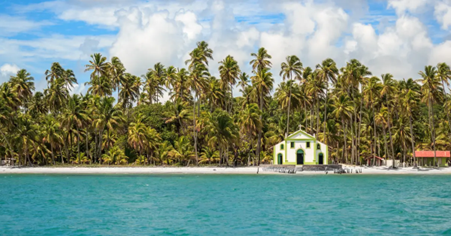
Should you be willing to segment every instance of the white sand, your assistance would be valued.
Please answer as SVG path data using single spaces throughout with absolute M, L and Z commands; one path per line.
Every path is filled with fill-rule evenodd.
M 257 174 L 257 167 L 242 167 L 234 168 L 230 167 L 226 168 L 224 167 L 24 167 L 20 168 L 14 167 L 0 167 L 0 174 Z M 363 173 L 361 174 L 373 174 L 377 175 L 392 174 L 414 174 L 418 175 L 429 174 L 440 174 L 451 175 L 451 168 L 441 168 L 437 169 L 427 168 L 422 168 L 419 170 L 409 167 L 405 168 L 400 168 L 396 170 L 391 170 L 386 167 L 370 167 L 372 168 L 348 166 L 344 165 L 343 168 L 354 169 L 352 175 L 355 175 L 355 169 L 361 169 Z M 326 174 L 322 171 L 315 172 L 311 171 L 305 171 L 303 172 L 297 172 L 296 174 L 306 175 L 321 174 Z M 264 167 L 260 167 L 259 174 L 280 174 L 275 172 L 263 171 Z M 329 171 L 328 174 L 332 174 L 334 173 Z

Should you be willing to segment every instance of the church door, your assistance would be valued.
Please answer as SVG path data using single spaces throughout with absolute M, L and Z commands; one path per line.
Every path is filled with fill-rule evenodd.
M 297 164 L 299 165 L 303 165 L 304 163 L 304 154 L 303 149 L 302 151 L 301 149 L 297 151 Z
M 281 165 L 282 163 L 282 154 L 279 153 L 278 156 L 278 163 L 277 164 Z
M 320 153 L 319 156 L 318 160 L 318 164 L 323 165 L 324 163 L 324 158 L 323 153 Z

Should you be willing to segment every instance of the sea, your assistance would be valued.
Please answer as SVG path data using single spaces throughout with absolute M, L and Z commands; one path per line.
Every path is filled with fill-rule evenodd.
M 128 175 L 18 175 L 0 175 L 0 235 L 215 235 L 412 235 L 451 235 L 451 176 L 441 175 L 330 175 Z

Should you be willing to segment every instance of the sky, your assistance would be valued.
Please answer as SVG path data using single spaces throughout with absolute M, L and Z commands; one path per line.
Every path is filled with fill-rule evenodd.
M 326 58 L 333 58 L 340 67 L 355 58 L 366 65 L 375 76 L 390 72 L 397 79 L 418 78 L 418 73 L 426 65 L 435 65 L 440 62 L 451 64 L 451 0 L 318 0 L 295 1 L 287 0 L 211 0 L 158 0 L 150 1 L 128 0 L 64 0 L 60 1 L 0 0 L 0 83 L 5 81 L 20 69 L 27 69 L 35 79 L 36 89 L 41 90 L 47 87 L 44 74 L 53 62 L 59 62 L 66 69 L 73 69 L 80 84 L 71 92 L 82 93 L 87 90 L 83 83 L 89 80 L 89 72 L 83 72 L 93 53 L 100 52 L 109 59 L 118 55 L 128 72 L 140 76 L 157 63 L 182 67 L 190 52 L 199 41 L 206 41 L 214 52 L 214 61 L 209 63 L 212 75 L 217 75 L 218 62 L 231 54 L 239 63 L 242 71 L 250 73 L 250 54 L 257 51 L 259 47 L 265 47 L 272 56 L 273 68 L 276 84 L 282 80 L 279 76 L 280 65 L 288 55 L 297 55 L 305 66 L 313 67 Z

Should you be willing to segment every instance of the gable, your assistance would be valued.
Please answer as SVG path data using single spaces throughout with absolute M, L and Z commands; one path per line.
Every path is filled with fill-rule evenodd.
M 305 132 L 301 130 L 298 131 L 294 133 L 289 136 L 288 135 L 288 139 L 315 139 L 314 137 Z

